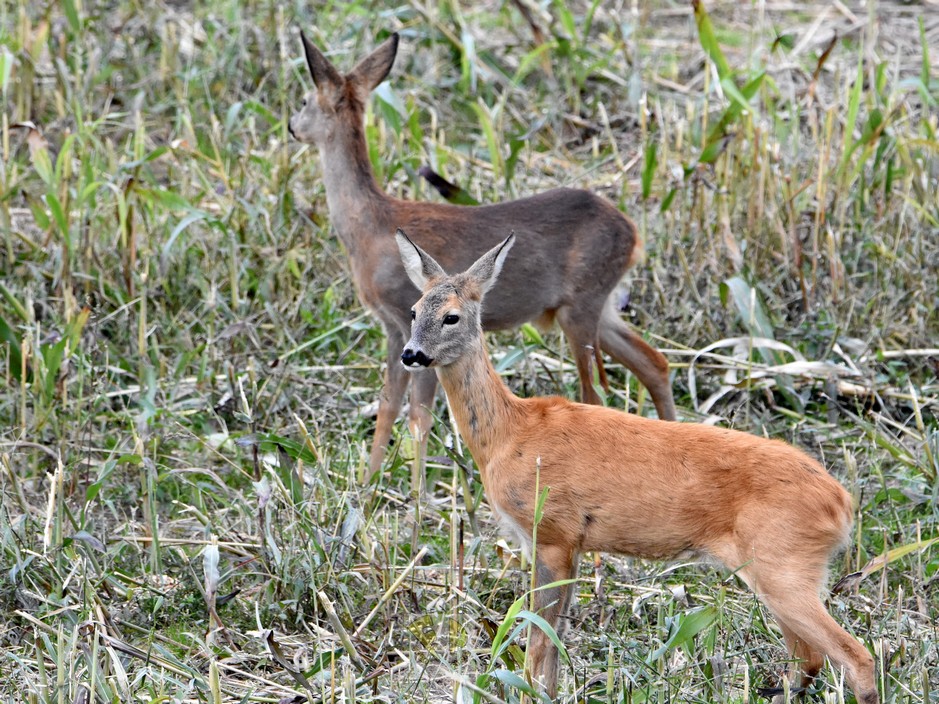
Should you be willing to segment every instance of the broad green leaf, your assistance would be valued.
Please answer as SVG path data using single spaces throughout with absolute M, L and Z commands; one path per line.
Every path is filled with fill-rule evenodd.
M 101 188 L 106 185 L 104 181 L 93 181 L 86 184 L 79 193 L 79 203 L 84 204 L 88 204 L 90 198 Z
M 738 317 L 753 338 L 759 338 L 774 339 L 774 331 L 757 290 L 750 286 L 741 276 L 735 276 L 719 284 L 719 292 L 722 303 L 726 306 L 732 301 L 737 312 Z M 766 348 L 757 347 L 762 358 L 769 364 L 781 364 L 785 361 L 776 350 Z
M 534 698 L 541 699 L 547 701 L 543 694 L 539 694 L 527 681 L 514 672 L 506 669 L 497 669 L 489 673 L 492 678 L 497 680 L 507 686 L 515 689 Z
M 392 130 L 396 135 L 401 133 L 402 126 L 407 117 L 407 111 L 405 106 L 398 95 L 392 88 L 390 82 L 382 82 L 373 92 L 377 106 L 385 122 L 388 123 Z
M 590 34 L 592 27 L 595 14 L 602 0 L 593 0 L 584 18 L 582 36 L 581 42 L 583 46 L 586 46 L 590 40 Z
M 569 656 L 565 646 L 558 635 L 555 629 L 540 615 L 527 610 L 518 613 L 518 618 L 527 621 L 545 633 L 558 650 L 562 661 L 569 662 Z M 568 583 L 574 580 L 563 580 L 552 584 L 554 585 Z M 547 587 L 553 585 L 545 585 Z
M 535 344 L 542 346 L 546 345 L 545 344 L 544 340 L 537 328 L 530 323 L 524 323 L 521 328 L 522 335 L 526 343 Z
M 555 0 L 554 5 L 560 23 L 566 34 L 566 38 L 573 40 L 577 37 L 576 25 L 574 17 L 564 0 Z
M 641 182 L 642 196 L 644 200 L 650 196 L 652 183 L 657 164 L 657 143 L 651 139 L 645 150 L 643 170 L 641 176 Z
M 315 464 L 318 460 L 314 453 L 305 444 L 289 438 L 272 433 L 264 433 L 257 436 L 259 444 L 259 449 L 265 452 L 282 451 L 288 455 L 291 459 L 297 460 L 301 460 L 306 464 Z
M 787 51 L 791 51 L 795 45 L 795 35 L 792 33 L 784 33 L 780 34 L 777 30 L 776 37 L 771 46 L 771 51 L 775 51 L 776 47 L 781 47 Z
M 939 544 L 939 535 L 932 538 L 918 541 L 893 548 L 870 560 L 861 570 L 861 574 L 865 577 L 884 568 L 888 565 L 910 554 L 927 548 L 935 544 Z
M 750 102 L 757 93 L 765 78 L 765 72 L 760 72 L 738 90 L 731 79 L 722 82 L 722 86 L 729 87 L 735 97 L 724 111 L 720 120 L 713 125 L 708 133 L 705 149 L 725 135 L 730 125 L 735 124 L 740 116 L 745 110 L 751 111 Z M 713 162 L 700 159 L 705 163 Z
M 22 381 L 22 356 L 20 342 L 13 328 L 0 315 L 0 361 L 8 355 L 2 350 L 7 344 L 9 347 L 9 373 L 18 381 Z
M 501 373 L 511 368 L 521 359 L 525 356 L 526 352 L 525 348 L 510 348 L 495 365 L 496 371 Z
M 534 515 L 534 524 L 537 528 L 543 517 L 544 507 L 551 487 L 547 486 L 541 490 L 536 503 Z M 540 457 L 539 462 L 540 464 Z
M 924 19 L 922 14 L 918 19 L 919 32 L 922 50 L 922 58 L 920 78 L 920 93 L 924 101 L 928 105 L 935 106 L 939 101 L 936 96 L 930 91 L 931 77 L 931 62 L 929 52 L 929 43 L 926 34 Z
M 464 88 L 472 95 L 476 95 L 477 81 L 477 58 L 475 48 L 475 39 L 473 35 L 469 30 L 464 28 L 461 37 L 461 44 L 462 48 L 461 57 L 461 82 Z
M 81 334 L 90 316 L 90 309 L 84 308 L 68 323 L 62 336 L 57 342 L 40 346 L 40 352 L 43 360 L 44 374 L 42 381 L 42 389 L 47 400 L 53 399 L 55 391 L 55 386 L 58 380 L 63 361 L 77 350 L 80 343 Z
M 41 379 L 41 387 L 45 398 L 49 400 L 54 397 L 56 381 L 58 381 L 59 371 L 65 356 L 67 341 L 67 337 L 62 337 L 59 341 L 54 344 L 48 345 L 43 345 L 40 350 L 44 369 Z
M 41 200 L 27 195 L 26 198 L 36 225 L 42 230 L 48 230 L 51 225 L 51 220 L 46 206 Z
M 45 146 L 39 146 L 30 150 L 31 157 L 34 168 L 44 182 L 49 186 L 53 186 L 53 166 L 49 155 L 48 150 Z
M 308 678 L 312 678 L 320 672 L 331 668 L 342 656 L 344 649 L 340 647 L 320 652 L 315 658 L 312 665 L 304 671 L 304 675 Z
M 857 117 L 859 111 L 864 81 L 863 68 L 863 60 L 859 60 L 857 73 L 849 97 L 847 114 L 845 118 L 843 154 L 839 169 L 843 171 L 845 167 L 856 147 L 853 136 L 856 127 Z
M 510 153 L 505 162 L 505 178 L 507 185 L 513 180 L 516 164 L 523 148 L 527 143 L 527 139 L 513 138 L 509 140 Z
M 54 169 L 55 181 L 60 184 L 65 176 L 64 172 L 66 168 L 70 163 L 72 159 L 72 151 L 77 135 L 71 134 L 64 139 L 57 155 Z
M 737 87 L 732 78 L 728 77 L 721 80 L 721 86 L 724 92 L 737 106 L 740 112 L 750 111 L 749 101 Z
M 197 211 L 189 214 L 181 220 L 173 230 L 170 235 L 162 250 L 161 259 L 166 260 L 176 240 L 182 232 L 188 228 L 193 223 L 209 219 L 211 216 L 207 213 L 203 211 Z
M 25 323 L 30 323 L 30 318 L 24 305 L 14 296 L 13 292 L 8 289 L 4 283 L 0 280 L 0 297 L 1 295 L 13 309 L 17 316 Z
M 55 194 L 51 191 L 44 197 L 54 220 L 59 228 L 61 236 L 68 249 L 71 249 L 70 235 L 68 222 L 65 211 Z
M 719 615 L 718 609 L 712 605 L 709 605 L 676 617 L 679 626 L 674 628 L 665 643 L 648 656 L 647 663 L 653 663 L 671 650 L 691 643 L 696 635 L 713 624 Z
M 693 0 L 692 2 L 700 43 L 705 52 L 715 64 L 718 73 L 719 79 L 723 80 L 731 75 L 731 70 L 716 38 L 713 26 L 701 0 Z
M 75 4 L 75 0 L 62 0 L 62 6 L 69 26 L 73 33 L 78 34 L 81 30 L 81 21 Z
M 734 276 L 721 284 L 720 293 L 722 302 L 725 306 L 732 299 L 740 319 L 752 336 L 774 339 L 773 327 L 763 307 L 762 302 L 756 290 L 752 287 L 740 276 Z
M 494 663 L 512 640 L 506 640 L 506 635 L 515 623 L 516 616 L 523 608 L 526 598 L 526 594 L 516 599 L 507 611 L 493 638 L 491 649 L 491 658 Z
M 80 342 L 81 334 L 90 316 L 90 308 L 84 308 L 67 324 L 65 334 L 69 341 L 70 351 L 78 349 Z
M 244 102 L 243 106 L 245 110 L 253 112 L 262 117 L 269 123 L 273 125 L 277 123 L 279 118 L 266 106 L 262 103 L 253 100 L 249 100 Z
M 703 164 L 713 164 L 721 154 L 725 151 L 727 147 L 733 139 L 733 135 L 725 135 L 708 142 L 698 158 L 698 163 Z
M 492 114 L 488 106 L 480 98 L 473 105 L 473 109 L 477 116 L 486 140 L 490 157 L 490 162 L 492 166 L 494 180 L 500 181 L 504 172 L 503 163 L 499 143 L 496 133 Z
M 518 86 L 535 66 L 536 62 L 540 60 L 543 54 L 553 51 L 557 46 L 556 42 L 552 41 L 543 43 L 537 46 L 531 51 L 525 54 L 522 58 L 516 71 L 512 78 L 513 85 Z
M 84 543 L 94 550 L 101 553 L 106 552 L 106 548 L 102 541 L 85 530 L 80 530 L 71 535 L 69 539 L 73 541 L 78 541 Z
M 158 158 L 170 150 L 169 146 L 161 145 L 151 151 L 140 159 L 122 163 L 119 168 L 122 170 L 132 170 L 142 165 Z
M 663 200 L 660 208 L 660 212 L 664 213 L 668 210 L 673 202 L 678 190 L 677 188 L 672 188 L 666 195 L 666 196 Z
M 236 101 L 227 109 L 224 124 L 224 130 L 226 134 L 231 133 L 237 121 L 243 107 L 243 103 L 240 101 Z
M 144 201 L 150 202 L 155 205 L 159 205 L 169 210 L 182 211 L 192 209 L 191 203 L 178 193 L 174 191 L 157 187 L 153 188 L 144 188 L 135 186 L 134 192 Z

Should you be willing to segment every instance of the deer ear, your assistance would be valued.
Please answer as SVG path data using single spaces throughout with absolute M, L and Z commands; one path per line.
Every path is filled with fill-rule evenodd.
M 309 40 L 301 29 L 301 39 L 310 73 L 315 85 L 321 90 L 328 87 L 338 87 L 342 82 L 342 76 L 319 49 Z
M 447 275 L 442 267 L 428 254 L 422 250 L 408 238 L 404 231 L 399 228 L 396 232 L 396 239 L 404 267 L 410 279 L 419 290 L 423 291 L 429 280 Z
M 393 33 L 390 37 L 370 54 L 359 62 L 349 73 L 347 78 L 366 95 L 381 83 L 387 76 L 391 69 L 395 59 L 400 35 Z
M 466 273 L 467 276 L 477 281 L 483 295 L 495 284 L 507 256 L 515 241 L 514 231 L 501 243 L 489 251 L 474 263 Z

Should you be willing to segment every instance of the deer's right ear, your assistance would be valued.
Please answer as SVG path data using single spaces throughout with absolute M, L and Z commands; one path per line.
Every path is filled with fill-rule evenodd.
M 391 69 L 395 59 L 400 36 L 394 32 L 390 37 L 366 57 L 359 62 L 348 74 L 348 78 L 366 95 L 375 89 L 387 76 Z
M 404 266 L 409 278 L 419 290 L 423 291 L 429 280 L 446 275 L 441 266 L 428 254 L 422 250 L 408 238 L 404 231 L 398 228 L 396 232 L 396 240 Z
M 323 89 L 327 87 L 338 87 L 342 82 L 342 76 L 323 54 L 307 37 L 301 29 L 301 38 L 308 66 L 313 80 L 318 89 Z

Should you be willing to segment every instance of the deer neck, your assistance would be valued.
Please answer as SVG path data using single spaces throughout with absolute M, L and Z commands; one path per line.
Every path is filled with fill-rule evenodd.
M 466 443 L 485 481 L 489 461 L 500 447 L 504 445 L 506 429 L 513 427 L 519 401 L 506 386 L 490 362 L 484 340 L 480 335 L 477 343 L 453 364 L 438 368 L 438 377 L 445 391 L 462 437 Z
M 343 243 L 350 252 L 361 251 L 373 234 L 380 229 L 388 208 L 389 199 L 376 182 L 367 153 L 367 147 L 362 126 L 358 124 L 354 129 L 339 129 L 319 147 L 327 204 L 332 224 Z

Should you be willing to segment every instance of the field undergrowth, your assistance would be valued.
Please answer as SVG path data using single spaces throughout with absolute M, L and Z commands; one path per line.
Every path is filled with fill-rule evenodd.
M 382 330 L 355 297 L 344 252 L 331 233 L 317 152 L 288 138 L 287 120 L 311 85 L 298 38 L 301 27 L 345 71 L 394 30 L 402 36 L 397 62 L 370 104 L 366 135 L 379 184 L 402 198 L 440 199 L 418 172 L 429 165 L 478 202 L 493 202 L 567 184 L 601 192 L 637 222 L 646 254 L 622 284 L 623 315 L 668 357 L 681 420 L 714 423 L 793 442 L 821 460 L 858 500 L 855 539 L 832 567 L 833 578 L 859 573 L 828 602 L 832 615 L 875 654 L 884 702 L 939 702 L 939 16 L 935 1 L 814 3 L 512 1 L 475 3 L 256 2 L 17 2 L 0 6 L 0 611 L 0 696 L 8 702 L 514 702 L 522 700 L 528 569 L 497 533 L 472 464 L 455 436 L 441 395 L 430 445 L 431 501 L 413 501 L 406 424 L 400 423 L 381 478 L 362 487 L 384 357 Z M 560 699 L 572 702 L 758 701 L 787 667 L 783 636 L 754 596 L 732 575 L 694 564 L 657 564 L 606 556 L 583 564 L 567 636 Z M 577 378 L 562 336 L 528 326 L 490 338 L 495 361 L 516 394 L 576 396 Z M 610 363 L 608 405 L 654 416 L 649 398 L 628 372 Z M 834 669 L 825 668 L 818 687 L 825 702 L 854 701 Z

